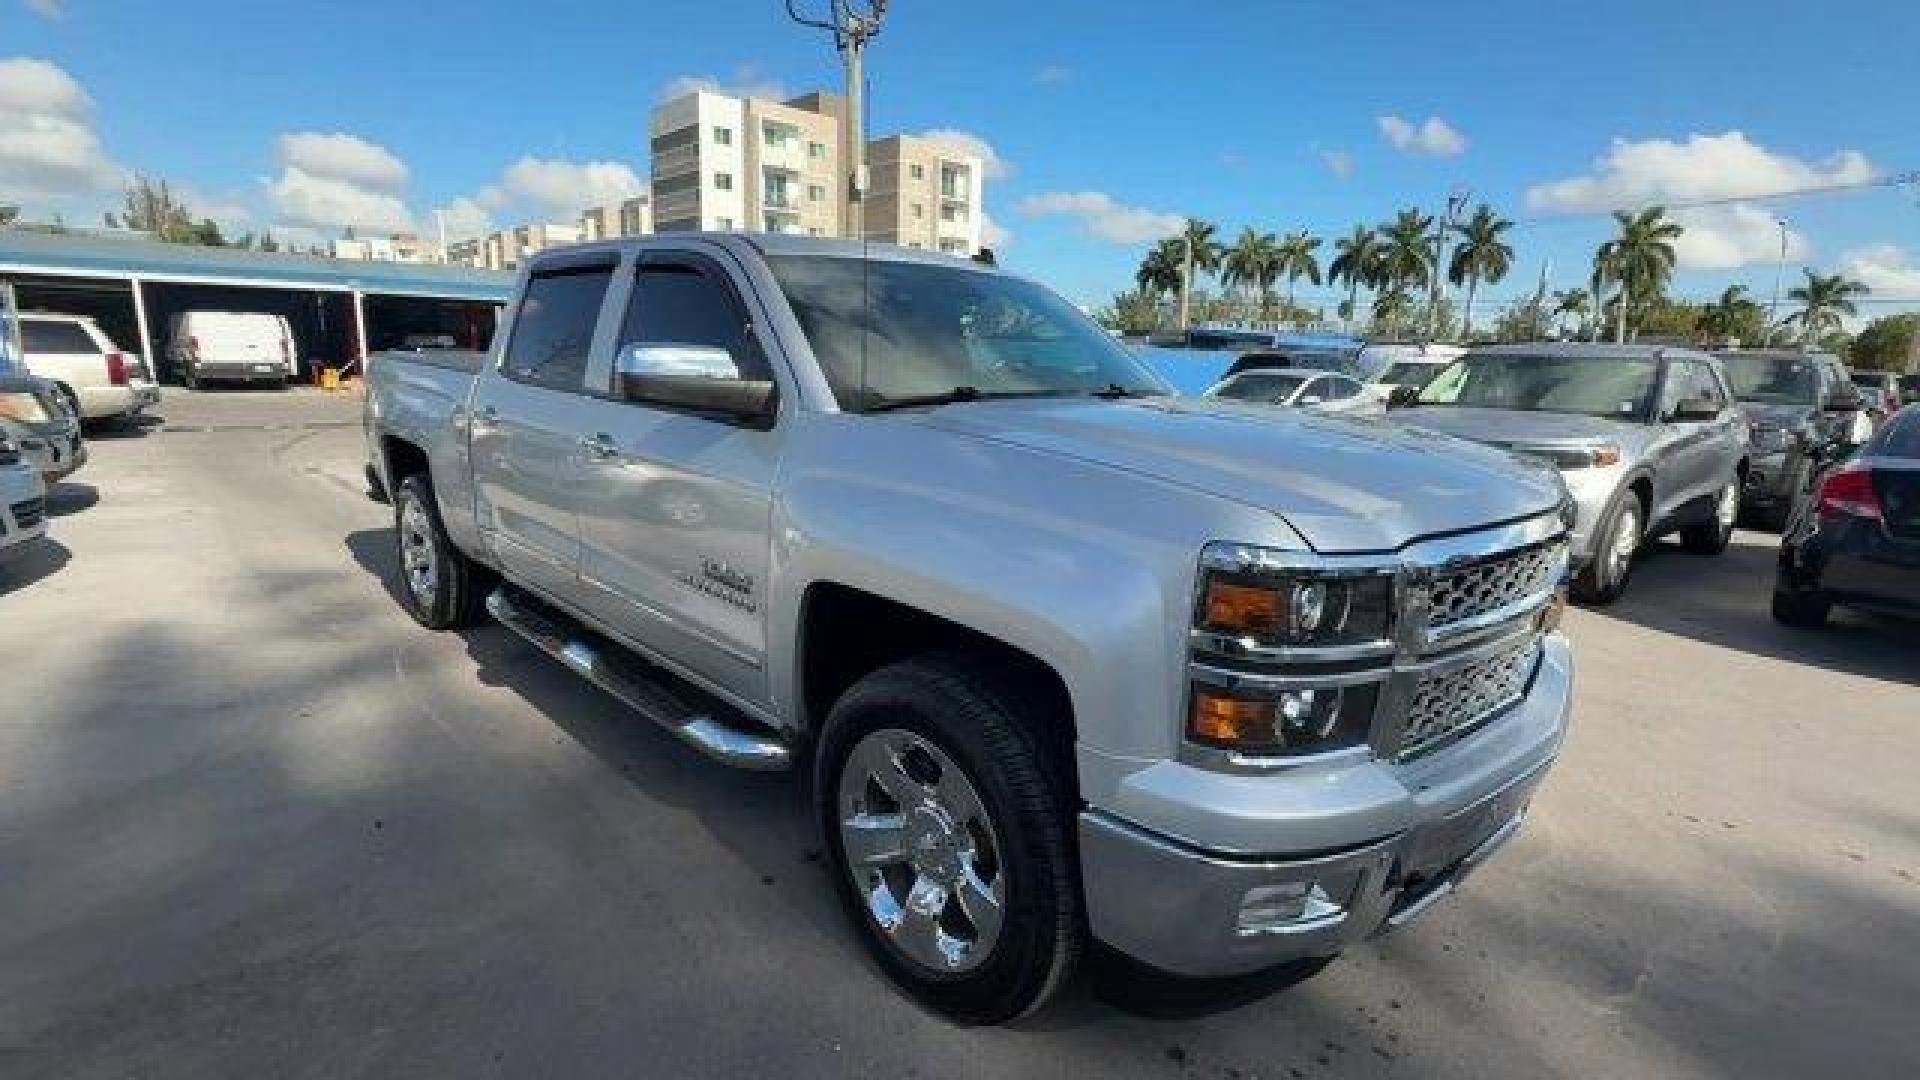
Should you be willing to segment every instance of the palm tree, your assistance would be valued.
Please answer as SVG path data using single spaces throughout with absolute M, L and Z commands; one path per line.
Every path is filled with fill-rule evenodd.
M 1272 281 L 1277 252 L 1274 235 L 1247 226 L 1232 247 L 1226 250 L 1220 261 L 1222 283 L 1226 288 L 1251 293 L 1258 290 L 1264 302 L 1266 287 Z
M 1184 245 L 1178 237 L 1170 237 L 1163 240 L 1148 252 L 1136 272 L 1135 279 L 1140 289 L 1157 297 L 1169 293 L 1177 293 L 1181 288 L 1184 272 Z
M 1841 329 L 1843 317 L 1851 317 L 1857 314 L 1854 298 L 1867 295 L 1871 290 L 1864 283 L 1846 278 L 1843 274 L 1821 275 L 1808 268 L 1802 268 L 1806 278 L 1806 285 L 1789 290 L 1789 298 L 1802 307 L 1786 320 L 1801 323 L 1803 348 L 1810 350 L 1824 337 Z
M 1727 288 L 1718 299 L 1703 306 L 1697 326 L 1697 333 L 1709 344 L 1724 344 L 1730 339 L 1738 337 L 1745 327 L 1763 325 L 1764 318 L 1760 305 L 1749 297 L 1746 286 L 1736 284 Z
M 1363 225 L 1356 225 L 1352 233 L 1337 240 L 1334 245 L 1335 257 L 1328 267 L 1328 278 L 1331 283 L 1345 282 L 1348 288 L 1348 296 L 1342 310 L 1343 317 L 1352 320 L 1356 311 L 1357 293 L 1362 285 L 1372 286 L 1376 283 L 1383 246 L 1379 233 Z
M 1478 286 L 1483 280 L 1491 284 L 1500 283 L 1511 269 L 1514 250 L 1502 237 L 1512 228 L 1512 222 L 1497 216 L 1488 204 L 1482 203 L 1465 225 L 1459 227 L 1461 239 L 1454 249 L 1448 273 L 1449 279 L 1455 286 L 1465 283 L 1468 288 L 1463 337 L 1471 337 L 1473 312 Z
M 1375 325 L 1386 327 L 1389 333 L 1396 333 L 1400 324 L 1411 311 L 1412 299 L 1405 286 L 1399 283 L 1390 283 L 1381 287 L 1374 300 L 1372 315 Z
M 1389 288 L 1410 289 L 1420 287 L 1429 280 L 1433 265 L 1433 217 L 1414 207 L 1400 212 L 1394 220 L 1382 226 L 1384 248 L 1379 265 L 1379 285 Z
M 1554 297 L 1553 315 L 1557 320 L 1567 316 L 1573 316 L 1580 328 L 1584 329 L 1591 302 L 1591 294 L 1585 289 L 1577 287 L 1556 291 Z
M 1290 310 L 1294 307 L 1294 285 L 1298 278 L 1305 277 L 1315 286 L 1320 285 L 1322 280 L 1320 268 L 1315 253 L 1322 240 L 1302 230 L 1288 234 L 1279 240 L 1278 249 L 1279 272 L 1286 278 L 1288 284 L 1287 305 Z
M 1613 213 L 1620 231 L 1617 236 L 1601 245 L 1596 253 L 1594 271 L 1596 286 L 1604 278 L 1618 283 L 1620 289 L 1616 341 L 1622 343 L 1627 340 L 1628 307 L 1633 304 L 1646 305 L 1663 295 L 1677 258 L 1673 243 L 1684 231 L 1684 227 L 1666 217 L 1664 206 L 1653 206 L 1636 214 L 1620 211 Z
M 1180 291 L 1180 314 L 1181 330 L 1186 330 L 1189 323 L 1188 316 L 1193 285 L 1193 278 L 1196 273 L 1210 272 L 1218 267 L 1223 254 L 1223 246 L 1214 239 L 1217 230 L 1213 224 L 1194 218 L 1188 218 L 1179 238 L 1183 245 L 1182 276 Z

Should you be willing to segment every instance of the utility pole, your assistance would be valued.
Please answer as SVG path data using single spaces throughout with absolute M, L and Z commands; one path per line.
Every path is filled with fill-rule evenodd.
M 830 0 L 830 19 L 815 19 L 802 16 L 796 6 L 796 0 L 786 0 L 787 13 L 795 23 L 829 32 L 843 63 L 845 83 L 845 105 L 841 129 L 847 163 L 845 174 L 845 236 L 856 239 L 864 237 L 864 199 L 868 186 L 868 170 L 864 149 L 864 52 L 867 45 L 879 33 L 889 0 L 865 0 L 864 8 L 849 0 Z
M 1787 221 L 1783 218 L 1777 218 L 1780 234 L 1780 244 L 1768 324 L 1765 337 L 1765 345 L 1770 347 L 1778 324 L 1784 266 L 1788 245 Z
M 1444 213 L 1436 228 L 1433 262 L 1430 275 L 1429 314 L 1428 341 L 1439 338 L 1440 305 L 1442 272 L 1445 238 L 1452 229 L 1458 212 L 1471 197 L 1471 190 L 1463 185 L 1458 185 L 1451 191 L 1447 200 Z
M 1182 232 L 1184 254 L 1180 297 L 1179 326 L 1183 335 L 1188 332 L 1190 325 L 1190 297 L 1193 269 L 1193 255 L 1192 234 L 1190 229 Z

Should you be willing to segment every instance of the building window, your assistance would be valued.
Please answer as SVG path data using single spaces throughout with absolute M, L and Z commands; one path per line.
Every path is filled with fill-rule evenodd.
M 784 126 L 772 123 L 763 123 L 763 138 L 766 146 L 776 148 L 784 146 L 790 133 L 789 129 Z
M 716 218 L 715 223 L 716 230 L 730 230 L 734 228 L 733 218 L 721 216 Z
M 908 246 L 913 249 L 924 249 L 924 245 L 917 241 L 912 241 Z
M 826 145 L 820 142 L 815 141 L 808 144 L 808 157 L 815 159 L 824 159 L 826 155 Z
M 714 174 L 714 185 L 717 190 L 726 191 L 732 190 L 733 184 L 733 179 L 730 173 L 720 172 Z
M 912 203 L 911 208 L 912 216 L 916 219 L 920 219 L 924 217 L 924 206 L 919 203 Z
M 732 145 L 732 134 L 731 129 L 725 126 L 714 126 L 712 130 L 713 141 L 719 145 Z
M 942 205 L 941 214 L 942 220 L 946 222 L 953 222 L 957 220 L 956 208 L 952 205 Z
M 910 175 L 912 179 L 918 180 L 924 178 L 924 169 L 922 165 L 918 163 L 914 163 L 910 165 Z
M 818 237 L 822 236 L 823 234 L 821 229 L 817 227 L 809 227 L 807 231 L 809 236 Z
M 825 190 L 823 186 L 815 184 L 816 185 L 808 185 L 807 194 L 809 201 L 816 202 L 824 201 L 825 197 Z

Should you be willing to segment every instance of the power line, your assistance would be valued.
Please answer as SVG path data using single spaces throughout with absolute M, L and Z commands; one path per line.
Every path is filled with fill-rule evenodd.
M 1907 185 L 1920 185 L 1920 170 L 1910 170 L 1859 181 L 1819 185 L 1760 193 L 1688 200 L 1670 200 L 1650 199 L 1639 203 L 1604 209 L 1535 215 L 1516 219 L 1515 226 L 1528 226 L 1611 216 L 1617 212 L 1628 212 L 1659 206 L 1672 210 L 1694 209 L 1751 203 L 1760 203 Z

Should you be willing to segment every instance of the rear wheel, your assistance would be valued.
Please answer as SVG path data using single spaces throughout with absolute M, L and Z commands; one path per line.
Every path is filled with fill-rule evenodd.
M 1071 818 L 1058 764 L 1049 761 L 1037 727 L 1051 718 L 1029 715 L 1031 700 L 1003 684 L 992 665 L 963 655 L 936 655 L 885 667 L 861 679 L 832 709 L 816 760 L 816 800 L 841 896 L 867 949 L 891 980 L 930 1007 L 964 1023 L 999 1023 L 1037 1011 L 1063 985 L 1081 953 L 1083 925 L 1071 846 Z
M 1682 533 L 1682 542 L 1686 549 L 1694 554 L 1715 555 L 1722 553 L 1728 546 L 1738 517 L 1740 501 L 1740 481 L 1736 476 L 1715 498 L 1712 516 L 1685 528 Z
M 1631 574 L 1633 559 L 1641 542 L 1643 509 L 1638 494 L 1631 493 L 1622 499 L 1611 520 L 1601 534 L 1591 560 L 1572 583 L 1572 593 L 1581 601 L 1598 605 L 1611 604 L 1623 594 Z
M 487 574 L 454 546 L 445 531 L 427 474 L 416 474 L 401 480 L 394 497 L 396 529 L 402 593 L 408 612 L 424 626 L 434 630 L 451 630 L 476 622 L 482 608 Z
M 1824 626 L 1830 614 L 1832 603 L 1818 594 L 1775 589 L 1772 601 L 1772 616 L 1780 623 L 1791 626 L 1813 628 Z

